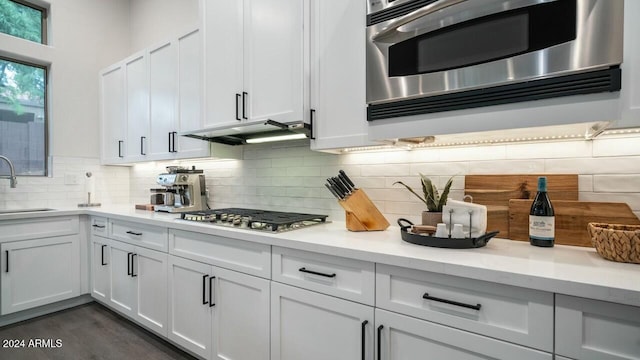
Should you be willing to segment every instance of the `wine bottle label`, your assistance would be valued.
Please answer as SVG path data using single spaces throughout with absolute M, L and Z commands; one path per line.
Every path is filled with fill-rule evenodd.
M 546 240 L 553 241 L 555 237 L 555 216 L 539 216 L 529 215 L 529 236 L 534 239 L 542 240 Z

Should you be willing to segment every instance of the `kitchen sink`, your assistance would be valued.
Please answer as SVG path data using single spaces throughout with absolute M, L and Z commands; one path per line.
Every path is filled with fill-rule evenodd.
M 5 214 L 15 214 L 19 213 L 36 212 L 52 211 L 56 209 L 46 208 L 27 208 L 25 209 L 8 209 L 0 210 L 0 215 Z

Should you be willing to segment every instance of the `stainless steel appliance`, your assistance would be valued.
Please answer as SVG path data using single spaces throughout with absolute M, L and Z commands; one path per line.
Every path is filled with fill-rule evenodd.
M 373 120 L 573 95 L 620 90 L 623 47 L 624 0 L 369 0 L 368 5 L 367 30 L 367 86 L 368 120 Z
M 232 227 L 269 232 L 283 232 L 302 228 L 326 222 L 327 215 L 283 212 L 252 209 L 240 208 L 224 208 L 210 210 L 186 212 L 181 214 L 181 219 L 213 225 Z
M 158 205 L 154 206 L 154 211 L 177 213 L 179 212 L 198 211 L 203 210 L 207 208 L 207 202 L 205 178 L 203 170 L 189 169 L 177 167 L 168 167 L 168 173 L 164 173 L 157 176 L 156 182 L 166 188 L 166 193 L 164 194 L 163 205 Z

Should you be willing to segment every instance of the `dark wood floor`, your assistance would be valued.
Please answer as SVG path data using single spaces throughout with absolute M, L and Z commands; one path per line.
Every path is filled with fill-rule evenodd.
M 0 359 L 12 360 L 27 359 L 31 360 L 70 359 L 120 360 L 125 359 L 195 359 L 158 337 L 96 303 L 92 303 L 0 328 Z M 41 338 L 45 344 L 49 340 L 49 346 L 55 347 L 29 347 L 30 343 L 34 346 Z M 12 348 L 6 346 L 15 345 L 21 345 L 24 340 L 24 348 Z M 56 348 L 57 343 L 62 345 Z

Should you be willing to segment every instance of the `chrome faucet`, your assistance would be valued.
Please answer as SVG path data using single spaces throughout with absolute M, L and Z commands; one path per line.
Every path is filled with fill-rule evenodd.
M 14 165 L 13 164 L 7 157 L 0 155 L 0 159 L 1 159 L 7 162 L 10 168 L 10 175 L 0 175 L 0 178 L 9 179 L 10 181 L 10 187 L 12 188 L 16 188 L 17 183 L 17 179 L 15 173 Z

